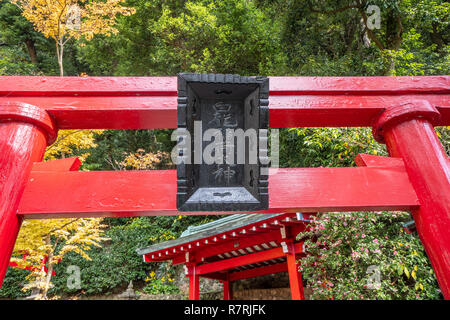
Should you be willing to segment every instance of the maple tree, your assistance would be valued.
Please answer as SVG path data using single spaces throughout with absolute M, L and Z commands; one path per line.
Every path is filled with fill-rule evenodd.
M 167 168 L 173 167 L 173 165 L 170 161 L 170 154 L 167 152 L 158 151 L 154 153 L 150 152 L 146 153 L 144 149 L 140 148 L 135 153 L 131 153 L 126 156 L 124 160 L 119 163 L 118 164 L 121 169 L 127 168 L 129 167 L 133 169 L 142 170 L 155 169 L 163 166 Z
M 44 160 L 54 160 L 60 158 L 64 158 L 68 155 L 73 153 L 75 149 L 76 150 L 80 150 L 94 148 L 98 145 L 95 142 L 95 135 L 100 134 L 104 132 L 104 130 L 59 130 L 58 135 L 56 142 L 48 147 L 44 156 Z M 82 162 L 91 154 L 87 152 L 82 153 L 77 155 L 81 162 Z
M 116 23 L 116 17 L 119 15 L 129 16 L 135 13 L 135 9 L 131 7 L 121 6 L 121 0 L 92 1 L 80 0 L 9 0 L 14 4 L 18 6 L 22 11 L 22 15 L 33 24 L 35 29 L 43 34 L 47 38 L 53 38 L 56 43 L 56 52 L 61 76 L 64 76 L 63 61 L 64 45 L 72 38 L 78 40 L 82 37 L 89 41 L 97 34 L 102 34 L 108 36 L 119 33 L 115 27 Z
M 85 259 L 91 260 L 87 252 L 94 246 L 101 247 L 101 242 L 109 239 L 102 236 L 106 225 L 101 224 L 102 219 L 90 218 L 78 218 L 73 219 L 25 220 L 23 223 L 14 248 L 11 262 L 22 268 L 27 268 L 31 269 L 31 273 L 27 277 L 28 282 L 23 288 L 24 291 L 36 288 L 40 291 L 35 298 L 40 299 L 47 299 L 48 292 L 51 287 L 51 281 L 55 265 L 61 261 L 67 253 L 72 252 L 79 254 Z

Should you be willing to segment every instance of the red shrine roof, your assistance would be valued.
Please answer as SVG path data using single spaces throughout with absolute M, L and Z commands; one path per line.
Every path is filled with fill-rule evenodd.
M 251 271 L 255 275 L 263 275 L 260 271 L 264 270 L 264 274 L 286 271 L 286 256 L 287 248 L 286 243 L 290 241 L 294 243 L 297 254 L 303 253 L 303 242 L 295 240 L 298 233 L 306 230 L 309 223 L 308 217 L 300 213 L 283 213 L 279 214 L 242 214 L 232 215 L 200 226 L 190 227 L 178 238 L 136 250 L 143 255 L 145 262 L 157 262 L 171 260 L 174 265 L 184 263 L 188 263 L 194 259 L 202 276 L 219 279 L 221 271 L 226 271 L 234 275 L 236 281 L 239 277 L 239 273 L 245 270 L 246 278 Z

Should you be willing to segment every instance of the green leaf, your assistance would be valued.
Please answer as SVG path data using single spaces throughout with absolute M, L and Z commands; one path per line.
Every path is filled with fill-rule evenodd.
M 397 272 L 400 277 L 403 273 L 403 266 L 402 265 L 398 265 Z

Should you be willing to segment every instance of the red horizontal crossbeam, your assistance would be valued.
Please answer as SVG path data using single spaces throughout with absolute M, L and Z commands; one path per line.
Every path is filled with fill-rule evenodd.
M 105 129 L 176 128 L 177 90 L 176 77 L 0 77 L 0 103 L 15 101 L 25 102 L 45 109 L 54 117 L 60 129 Z M 417 99 L 426 100 L 438 109 L 441 114 L 441 125 L 450 125 L 449 76 L 432 76 L 430 77 L 270 77 L 270 127 L 279 127 L 371 126 L 375 117 L 388 107 Z
M 42 260 L 41 258 L 41 266 L 39 267 L 28 265 L 23 264 L 23 265 L 16 262 L 12 261 L 9 262 L 9 267 L 13 267 L 25 270 L 32 271 L 39 271 L 43 269 L 43 270 L 46 274 L 48 272 L 48 268 L 46 266 L 48 258 L 46 255 Z M 28 256 L 28 254 L 24 254 L 22 258 L 24 261 L 25 263 L 26 261 L 26 256 Z M 53 270 L 52 273 L 53 276 L 57 275 L 56 274 L 55 270 Z M 60 259 L 57 261 L 59 262 L 62 260 Z
M 17 213 L 26 218 L 57 218 L 84 217 L 163 215 L 186 214 L 209 214 L 205 212 L 178 212 L 176 208 L 176 170 L 148 171 L 32 172 L 26 187 Z M 377 210 L 410 210 L 419 206 L 418 200 L 405 171 L 404 167 L 380 168 L 366 167 L 348 167 L 346 168 L 289 168 L 270 171 L 269 184 L 269 210 L 263 211 L 272 213 L 285 212 L 307 212 Z
M 33 164 L 32 171 L 44 171 L 46 172 L 51 171 L 58 172 L 77 171 L 81 166 L 81 161 L 76 157 L 71 157 L 69 158 L 59 159 L 50 161 L 40 162 L 34 162 Z
M 387 157 L 365 154 L 358 154 L 355 158 L 354 160 L 357 165 L 357 166 L 378 167 L 404 167 L 404 162 L 402 158 L 391 157 Z
M 230 272 L 227 276 L 227 272 L 220 272 L 220 271 L 212 273 L 207 274 L 203 274 L 202 277 L 221 281 L 229 281 L 231 282 L 246 279 L 262 276 L 270 274 L 274 274 L 288 271 L 287 262 L 280 262 L 282 263 L 271 264 L 266 266 L 248 269 L 246 270 Z
M 14 267 L 20 269 L 31 271 L 37 271 L 42 270 L 37 267 L 27 266 L 19 265 L 18 263 L 14 262 L 9 262 L 9 267 Z M 43 267 L 45 273 L 49 272 L 47 267 Z M 56 274 L 56 272 L 54 271 L 52 271 L 52 275 L 55 276 Z
M 247 265 L 261 262 L 269 260 L 275 259 L 286 256 L 286 252 L 285 254 L 282 247 L 275 248 L 254 253 L 238 256 L 236 257 L 209 263 L 204 264 L 196 266 L 196 273 L 200 275 L 210 273 L 221 271 Z M 302 248 L 303 242 L 299 242 L 294 244 L 294 249 L 296 253 L 302 253 Z
M 270 274 L 274 274 L 282 272 L 286 272 L 288 270 L 287 265 L 284 261 L 283 263 L 279 263 L 271 265 L 255 268 L 250 269 L 241 271 L 233 272 L 229 274 L 229 281 L 235 281 L 262 276 Z

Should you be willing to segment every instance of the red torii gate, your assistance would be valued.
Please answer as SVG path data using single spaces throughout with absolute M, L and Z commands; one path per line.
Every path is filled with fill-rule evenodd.
M 359 162 L 365 167 L 347 168 L 302 168 L 280 169 L 269 176 L 269 209 L 261 212 L 306 212 L 376 210 L 408 210 L 412 212 L 419 235 L 432 264 L 444 297 L 450 300 L 450 163 L 432 126 L 450 124 L 449 76 L 426 77 L 270 77 L 270 127 L 304 127 L 371 126 L 376 140 L 386 144 L 391 158 L 361 156 Z M 47 145 L 54 142 L 58 129 L 131 129 L 176 128 L 177 85 L 175 77 L 92 77 L 0 77 L 0 280 L 3 280 L 20 226 L 23 218 L 37 218 L 160 215 L 176 214 L 176 173 L 172 171 L 80 172 L 69 171 L 73 167 L 59 162 L 43 164 L 34 171 L 33 163 L 41 161 Z M 205 214 L 202 212 L 182 213 L 185 214 Z M 60 167 L 69 167 L 63 172 Z

